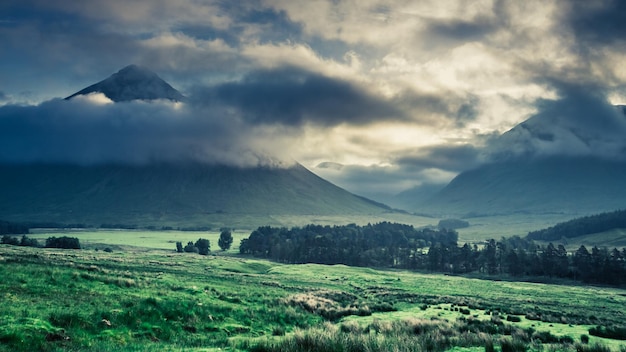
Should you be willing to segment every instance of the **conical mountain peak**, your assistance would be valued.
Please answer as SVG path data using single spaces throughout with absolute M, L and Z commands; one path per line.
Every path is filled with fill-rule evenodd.
M 68 100 L 79 95 L 86 95 L 92 93 L 102 93 L 114 102 L 118 102 L 136 100 L 146 100 L 165 99 L 175 101 L 182 101 L 186 99 L 182 94 L 162 79 L 155 73 L 143 67 L 134 64 L 125 67 L 106 79 L 83 89 L 78 92 L 73 94 L 65 99 Z

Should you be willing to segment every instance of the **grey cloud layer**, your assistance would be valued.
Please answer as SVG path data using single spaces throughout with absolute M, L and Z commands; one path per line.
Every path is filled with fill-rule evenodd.
M 226 83 L 211 87 L 197 88 L 193 91 L 192 99 L 195 103 L 209 106 L 217 103 L 237 108 L 249 123 L 278 123 L 288 125 L 300 125 L 307 123 L 323 126 L 332 126 L 343 123 L 361 124 L 388 119 L 406 119 L 403 112 L 397 109 L 393 104 L 370 94 L 348 82 L 323 76 L 319 74 L 295 68 L 283 68 L 272 70 L 262 70 L 251 73 L 239 82 Z
M 272 159 L 265 156 L 261 150 L 253 150 L 254 136 L 251 130 L 239 125 L 236 118 L 229 119 L 225 111 L 179 107 L 167 102 L 130 102 L 101 105 L 94 104 L 84 99 L 63 100 L 55 99 L 36 106 L 0 106 L 0 159 L 4 162 L 55 162 L 88 164 L 118 162 L 127 163 L 146 163 L 156 161 L 183 161 L 196 160 L 245 166 L 272 163 Z
M 330 162 L 349 144 L 356 159 L 372 153 L 380 158 L 369 170 L 364 164 L 344 167 L 340 179 L 371 188 L 377 183 L 407 184 L 425 177 L 426 170 L 440 170 L 440 179 L 503 155 L 570 153 L 620 155 L 622 122 L 605 101 L 610 94 L 626 97 L 626 75 L 622 69 L 626 50 L 626 2 L 618 0 L 597 1 L 541 0 L 516 1 L 394 0 L 352 2 L 331 0 L 314 2 L 284 0 L 224 1 L 79 1 L 11 0 L 0 3 L 0 66 L 8 68 L 0 71 L 0 104 L 18 102 L 23 91 L 38 89 L 40 101 L 67 95 L 131 63 L 144 64 L 192 97 L 192 103 L 176 111 L 173 107 L 142 103 L 96 106 L 77 101 L 65 106 L 53 99 L 34 107 L 0 107 L 0 134 L 12 142 L 1 141 L 3 158 L 62 159 L 68 155 L 80 163 L 118 159 L 143 162 L 161 155 L 226 160 L 246 151 L 247 166 L 259 159 L 252 151 L 266 145 L 270 152 L 278 152 L 309 128 L 309 135 L 329 135 L 337 142 L 339 126 L 377 129 L 387 123 L 425 131 L 399 147 L 393 139 L 345 135 L 343 143 L 324 145 Z M 534 115 L 532 122 L 496 142 L 486 140 L 484 135 L 497 134 Z M 315 150 L 294 149 L 295 157 L 318 161 L 326 158 Z M 367 183 L 358 181 L 358 174 L 368 175 Z M 547 127 L 534 121 L 551 121 Z M 375 138 L 377 151 L 370 151 Z

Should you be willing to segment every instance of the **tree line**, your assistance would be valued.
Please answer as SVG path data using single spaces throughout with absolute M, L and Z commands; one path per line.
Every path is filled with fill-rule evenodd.
M 529 232 L 527 236 L 529 239 L 547 241 L 551 241 L 558 240 L 562 238 L 570 238 L 607 231 L 618 228 L 626 228 L 626 210 L 618 210 L 616 211 L 603 213 L 579 218 L 564 222 L 545 229 Z
M 619 250 L 593 247 L 590 252 L 584 245 L 573 253 L 568 253 L 564 246 L 549 244 L 545 246 L 537 245 L 530 239 L 517 236 L 497 241 L 493 239 L 480 244 L 458 246 L 458 235 L 455 231 L 444 229 L 417 229 L 409 225 L 383 222 L 374 225 L 358 226 L 353 224 L 344 226 L 328 226 L 312 225 L 290 228 L 260 227 L 251 233 L 249 237 L 241 241 L 240 253 L 269 259 L 279 262 L 293 264 L 309 263 L 334 264 L 382 268 L 396 268 L 458 274 L 479 273 L 488 275 L 539 276 L 570 278 L 587 282 L 618 285 L 626 283 L 626 248 Z
M 61 237 L 51 237 L 47 238 L 43 247 L 47 248 L 74 249 L 81 249 L 81 247 L 79 239 L 74 237 L 63 236 Z M 8 235 L 4 235 L 0 240 L 0 243 L 9 245 L 31 247 L 42 247 L 42 246 L 38 240 L 24 235 L 20 238 Z

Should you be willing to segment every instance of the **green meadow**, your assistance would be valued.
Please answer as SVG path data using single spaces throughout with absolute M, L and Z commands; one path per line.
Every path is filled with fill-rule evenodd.
M 237 245 L 249 233 L 234 231 L 234 247 L 222 253 L 217 246 L 218 232 L 143 231 L 115 230 L 54 232 L 41 230 L 29 236 L 41 239 L 66 235 L 80 238 L 83 250 L 61 250 L 0 245 L 0 351 L 369 351 L 626 351 L 626 341 L 591 336 L 588 329 L 598 326 L 621 328 L 626 320 L 626 289 L 571 284 L 554 284 L 502 281 L 391 270 L 307 264 L 286 265 L 238 256 Z M 175 241 L 194 241 L 201 237 L 211 240 L 212 255 L 175 253 Z

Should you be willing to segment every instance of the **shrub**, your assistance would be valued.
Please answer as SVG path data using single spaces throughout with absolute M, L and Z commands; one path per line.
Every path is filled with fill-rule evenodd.
M 189 241 L 187 245 L 184 248 L 184 252 L 189 253 L 199 253 L 199 249 L 195 246 L 193 242 Z
M 589 335 L 613 339 L 622 340 L 626 340 L 626 327 L 614 327 L 597 326 L 597 327 L 589 329 Z
M 535 332 L 532 337 L 533 340 L 537 340 L 544 344 L 549 343 L 556 343 L 560 342 L 560 339 L 552 334 L 548 331 L 543 331 L 539 332 Z
M 509 338 L 503 338 L 501 341 L 501 351 L 504 352 L 523 352 L 527 351 L 527 346 L 524 342 L 516 340 Z
M 176 250 L 178 253 L 182 253 L 183 251 L 183 247 L 182 242 L 178 242 L 180 241 L 176 242 Z
M 590 343 L 589 342 L 589 336 L 584 334 L 580 336 L 581 343 L 586 344 Z
M 521 318 L 517 316 L 512 315 L 508 315 L 506 320 L 510 322 L 521 322 Z

